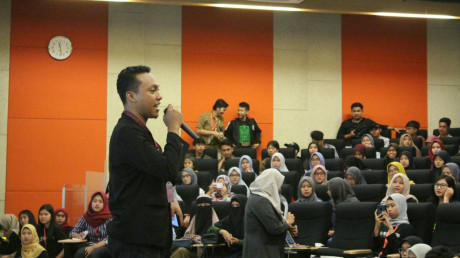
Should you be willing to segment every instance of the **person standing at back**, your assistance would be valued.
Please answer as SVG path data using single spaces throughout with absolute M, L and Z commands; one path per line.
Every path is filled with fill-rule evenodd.
M 172 242 L 171 211 L 177 210 L 177 202 L 173 202 L 173 190 L 172 185 L 166 185 L 168 181 L 174 182 L 182 163 L 181 159 L 188 148 L 188 144 L 179 137 L 179 130 L 183 120 L 182 115 L 169 104 L 163 121 L 168 129 L 166 144 L 163 151 L 161 146 L 154 139 L 146 124 L 148 118 L 158 118 L 160 111 L 159 107 L 162 99 L 159 82 L 150 72 L 150 68 L 145 66 L 133 66 L 122 70 L 118 76 L 117 89 L 124 106 L 124 111 L 114 129 L 110 140 L 109 155 L 109 168 L 110 172 L 109 189 L 109 206 L 113 219 L 108 225 L 108 246 L 114 257 L 163 257 L 170 247 Z
M 226 138 L 230 140 L 236 148 L 237 147 L 252 148 L 256 149 L 260 145 L 261 141 L 261 131 L 255 119 L 248 117 L 249 110 L 250 108 L 249 104 L 245 102 L 240 102 L 238 109 L 238 117 L 231 121 L 227 126 L 225 133 Z
M 204 139 L 207 145 L 206 148 L 219 149 L 220 143 L 225 139 L 224 134 L 224 120 L 223 115 L 227 109 L 228 105 L 223 99 L 218 99 L 214 104 L 212 112 L 205 112 L 201 114 L 199 118 L 197 123 L 196 130 L 197 134 Z

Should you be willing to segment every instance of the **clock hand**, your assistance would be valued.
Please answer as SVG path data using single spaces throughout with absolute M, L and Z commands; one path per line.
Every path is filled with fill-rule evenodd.
M 59 47 L 59 51 L 62 52 L 60 43 L 58 42 Z

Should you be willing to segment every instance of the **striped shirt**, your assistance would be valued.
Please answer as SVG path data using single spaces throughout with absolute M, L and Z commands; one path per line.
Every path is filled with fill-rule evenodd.
M 85 231 L 89 231 L 86 237 L 87 240 L 88 238 L 88 243 L 91 245 L 95 244 L 101 241 L 106 241 L 107 243 L 107 227 L 108 223 L 113 219 L 111 218 L 107 219 L 104 223 L 95 228 L 88 224 L 83 215 L 70 233 L 69 236 L 71 239 L 73 234 L 79 234 Z

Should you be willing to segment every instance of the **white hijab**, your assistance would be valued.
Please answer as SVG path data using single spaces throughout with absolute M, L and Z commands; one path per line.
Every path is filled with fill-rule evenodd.
M 250 186 L 250 190 L 252 194 L 255 194 L 267 198 L 273 206 L 280 216 L 283 216 L 283 212 L 281 210 L 280 198 L 279 193 L 284 180 L 284 176 L 278 171 L 275 169 L 271 168 L 263 171 L 255 180 Z
M 410 251 L 418 258 L 424 258 L 428 252 L 432 249 L 429 245 L 422 243 L 419 244 L 416 244 L 414 245 L 406 251 L 406 257 L 409 257 L 409 253 Z
M 272 163 L 274 158 L 277 157 L 279 158 L 280 162 L 280 166 L 279 169 L 278 167 L 279 171 L 284 172 L 289 172 L 289 170 L 285 164 L 285 159 L 282 153 L 277 152 L 272 155 L 270 166 L 272 167 Z

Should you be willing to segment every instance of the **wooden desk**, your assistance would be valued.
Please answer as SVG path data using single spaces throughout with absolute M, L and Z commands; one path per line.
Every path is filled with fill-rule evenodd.
M 62 239 L 64 240 L 59 240 L 58 243 L 66 244 L 81 243 L 87 242 L 87 240 L 85 239 Z

